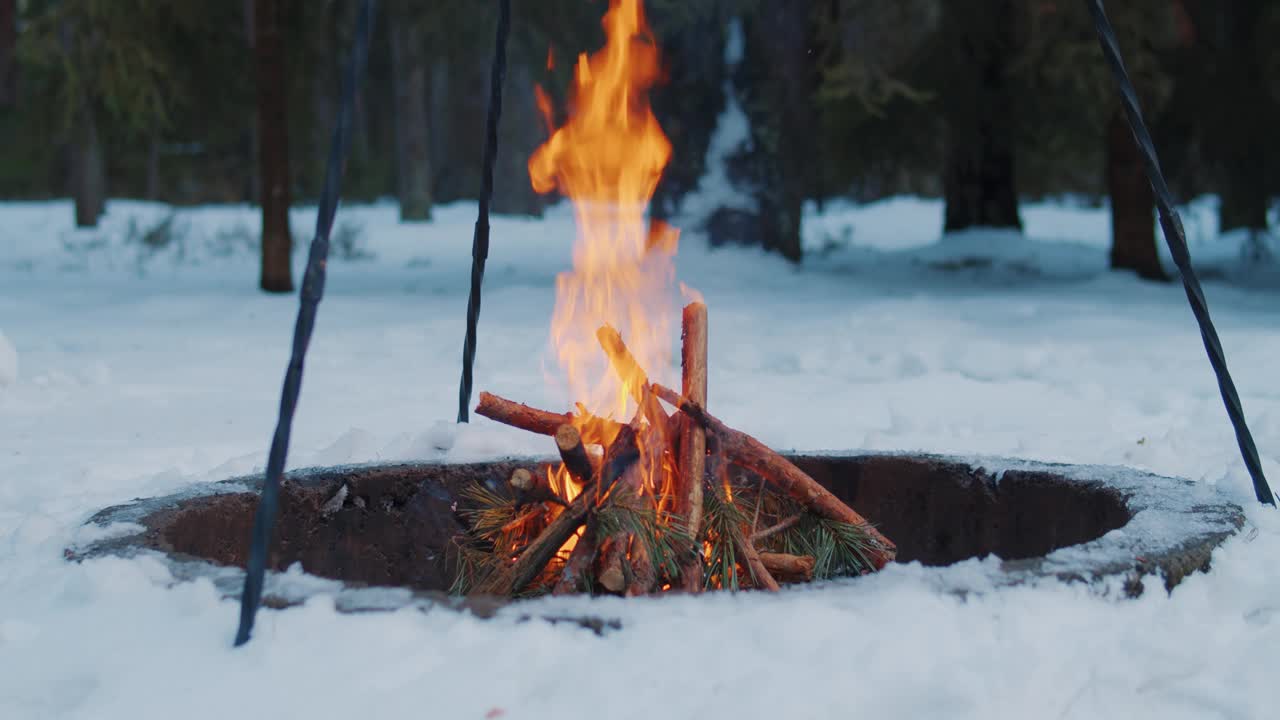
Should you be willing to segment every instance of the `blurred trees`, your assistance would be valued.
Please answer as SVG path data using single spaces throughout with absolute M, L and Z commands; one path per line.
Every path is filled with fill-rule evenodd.
M 947 68 L 936 89 L 945 124 L 945 157 L 943 170 L 944 232 L 977 227 L 1021 229 L 1015 180 L 1017 88 L 1012 78 L 1017 55 L 1019 3 L 1015 0 L 983 0 L 963 3 L 944 2 L 939 42 Z
M 802 257 L 800 218 L 805 205 L 843 197 L 864 201 L 904 192 L 944 197 L 944 228 L 1019 227 L 1018 200 L 1066 193 L 1111 202 L 1114 267 L 1161 278 L 1149 190 L 1083 3 L 1076 0 L 647 0 L 646 9 L 664 54 L 666 82 L 654 91 L 653 106 L 675 149 L 654 201 L 655 215 L 678 216 L 685 198 L 699 186 L 719 118 L 732 101 L 748 119 L 744 141 L 730 153 L 727 174 L 741 203 L 705 225 L 714 237 L 764 246 L 794 261 Z M 79 223 L 95 223 L 107 193 L 179 203 L 313 199 L 318 193 L 358 0 L 0 0 L 0 132 L 28 141 L 0 146 L 0 193 L 10 198 L 73 194 Z M 1107 5 L 1175 193 L 1185 199 L 1208 191 L 1220 195 L 1222 229 L 1264 230 L 1280 181 L 1276 165 L 1280 54 L 1267 39 L 1280 32 L 1280 0 L 1132 0 Z M 387 0 L 380 5 L 344 188 L 350 200 L 397 197 L 404 219 L 428 219 L 433 205 L 476 196 L 496 11 L 492 2 L 450 3 Z M 535 86 L 543 86 L 562 121 L 574 57 L 599 46 L 605 0 L 515 2 L 494 200 L 496 211 L 537 215 L 548 201 L 530 189 L 524 162 L 548 132 L 536 106 Z M 279 74 L 262 95 L 260 47 L 251 52 L 255 28 L 245 10 L 281 4 Z M 742 59 L 732 71 L 724 62 L 729 23 L 736 18 L 742 29 Z M 255 120 L 260 102 L 279 101 L 280 123 L 270 131 Z M 270 177 L 257 149 L 278 154 Z M 272 221 L 271 244 L 288 234 Z
M 15 61 L 15 55 L 17 35 L 17 0 L 0 0 L 0 107 L 12 106 L 17 100 L 17 65 Z

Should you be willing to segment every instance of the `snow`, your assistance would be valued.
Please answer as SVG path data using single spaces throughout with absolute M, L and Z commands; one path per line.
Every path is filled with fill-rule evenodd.
M 711 311 L 711 403 L 719 415 L 779 448 L 899 450 L 1131 466 L 1215 486 L 1245 506 L 1250 526 L 1215 554 L 1212 572 L 1190 577 L 1168 597 L 1154 580 L 1138 600 L 1122 601 L 1057 581 L 1006 589 L 985 584 L 987 558 L 940 569 L 903 564 L 868 578 L 778 594 L 632 600 L 548 599 L 532 607 L 621 618 L 624 627 L 600 637 L 571 625 L 521 621 L 513 612 L 486 621 L 450 611 L 341 614 L 331 595 L 260 615 L 254 643 L 231 649 L 237 607 L 208 580 L 183 581 L 151 557 L 65 562 L 64 548 L 130 528 L 84 529 L 83 522 L 99 508 L 261 469 L 275 417 L 297 298 L 257 293 L 252 209 L 232 206 L 179 209 L 113 201 L 101 231 L 74 231 L 67 203 L 0 203 L 0 419 L 0 718 L 446 717 L 851 717 L 1271 717 L 1280 637 L 1280 518 L 1256 505 L 1181 288 L 1105 272 L 1107 210 L 1068 200 L 1023 209 L 1030 240 L 983 232 L 939 239 L 941 205 L 930 199 L 898 198 L 867 206 L 835 204 L 805 220 L 811 256 L 799 269 L 749 249 L 707 250 L 695 232 L 682 237 L 678 278 L 704 293 Z M 343 207 L 347 238 L 334 261 L 309 356 L 289 466 L 429 458 L 463 460 L 546 452 L 545 440 L 484 421 L 454 427 L 474 205 L 444 206 L 431 223 L 398 224 L 394 205 Z M 569 263 L 572 214 L 557 206 L 542 220 L 495 218 L 477 355 L 476 387 L 550 407 L 560 406 L 545 345 L 556 273 Z M 1246 240 L 1204 229 L 1210 201 L 1196 201 L 1187 213 L 1193 253 L 1212 273 L 1206 291 L 1267 471 L 1280 479 L 1280 394 L 1274 389 L 1280 327 L 1274 274 L 1241 262 Z M 301 239 L 314 221 L 314 208 L 293 215 Z M 939 588 L 965 582 L 976 591 L 962 596 Z M 297 583 L 320 582 L 295 569 Z
M 0 388 L 15 382 L 18 376 L 18 353 L 1 330 L 0 332 Z

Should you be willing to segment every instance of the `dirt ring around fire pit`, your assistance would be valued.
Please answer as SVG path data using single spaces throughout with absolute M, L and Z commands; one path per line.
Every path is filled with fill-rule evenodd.
M 981 565 L 994 587 L 1051 578 L 1092 583 L 1104 591 L 1118 587 L 1131 596 L 1143 591 L 1142 576 L 1159 575 L 1170 590 L 1188 574 L 1208 567 L 1212 551 L 1244 524 L 1243 510 L 1210 486 L 1118 467 L 1058 465 L 1006 459 L 965 460 L 931 455 L 826 453 L 788 456 L 792 461 L 882 529 L 899 547 L 898 561 L 943 567 L 969 558 L 995 555 L 1001 562 Z M 500 489 L 513 469 L 551 462 L 548 457 L 465 464 L 364 465 L 294 471 L 286 476 L 264 604 L 286 607 L 320 594 L 332 595 L 342 611 L 392 610 L 409 606 L 461 608 L 486 618 L 511 601 L 495 598 L 451 597 L 451 540 L 466 529 L 458 510 L 466 502 L 459 491 L 477 480 Z M 230 598 L 240 593 L 260 476 L 198 485 L 169 496 L 139 500 L 100 511 L 87 522 L 93 541 L 67 550 L 68 559 L 149 555 L 161 558 L 179 581 L 206 577 Z M 566 618 L 599 631 L 617 621 Z M 968 593 L 973 587 L 949 587 L 945 573 L 938 573 L 941 589 Z

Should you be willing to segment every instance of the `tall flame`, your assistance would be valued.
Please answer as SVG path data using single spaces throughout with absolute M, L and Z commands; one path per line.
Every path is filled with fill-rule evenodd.
M 641 0 L 612 0 L 603 20 L 607 40 L 604 47 L 589 57 L 581 54 L 576 63 L 568 119 L 530 158 L 529 171 L 534 190 L 545 193 L 557 188 L 572 200 L 577 226 L 572 269 L 557 277 L 557 300 L 552 322 L 552 342 L 572 397 L 593 414 L 628 421 L 645 371 L 658 375 L 671 365 L 670 344 L 674 306 L 671 295 L 677 232 L 663 225 L 647 226 L 644 215 L 672 149 L 650 108 L 646 93 L 660 76 L 658 49 L 645 20 Z M 621 381 L 611 368 L 597 340 L 597 330 L 607 324 L 619 332 L 639 365 Z M 602 442 L 588 426 L 583 428 L 584 440 Z M 546 95 L 539 93 L 540 106 L 549 117 Z

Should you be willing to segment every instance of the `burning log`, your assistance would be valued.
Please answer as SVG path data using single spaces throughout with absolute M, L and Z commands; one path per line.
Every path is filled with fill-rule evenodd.
M 509 596 L 522 590 L 539 575 L 560 549 L 586 520 L 591 504 L 587 493 L 583 493 L 564 509 L 521 554 L 513 565 L 497 573 L 477 589 L 482 593 L 503 596 Z
M 625 594 L 629 597 L 648 594 L 654 591 L 657 585 L 658 577 L 652 561 L 644 544 L 640 539 L 633 536 L 630 551 L 629 559 L 631 570 L 631 579 L 627 586 Z
M 816 562 L 813 556 L 799 556 L 790 554 L 761 552 L 758 556 L 761 563 L 774 577 L 783 582 L 807 582 L 812 581 Z
M 601 586 L 611 593 L 621 594 L 628 585 L 628 580 L 626 570 L 627 566 L 625 557 L 627 545 L 624 537 L 616 536 L 611 538 L 600 558 L 600 569 L 598 575 L 598 580 Z
M 755 472 L 819 516 L 839 522 L 863 528 L 880 547 L 869 550 L 868 555 L 876 569 L 881 569 L 896 557 L 896 546 L 855 511 L 789 461 L 751 436 L 729 427 L 708 413 L 699 405 L 660 385 L 654 385 L 653 390 L 661 398 L 716 435 L 723 454 L 734 462 Z
M 555 595 L 571 594 L 581 591 L 584 585 L 586 572 L 591 566 L 597 552 L 597 531 L 596 524 L 593 520 L 589 519 L 571 554 L 553 591 Z
M 609 359 L 612 367 L 638 405 L 643 405 L 646 400 L 643 388 L 648 385 L 647 374 L 639 365 L 616 329 L 607 325 L 597 329 L 597 338 Z
M 680 423 L 681 433 L 678 467 L 677 504 L 678 512 L 684 516 L 690 536 L 697 538 L 702 518 L 702 503 L 703 479 L 706 463 L 706 432 L 697 423 L 686 420 Z M 684 307 L 682 329 L 682 388 L 685 397 L 702 406 L 707 403 L 707 312 L 705 304 L 696 301 Z M 690 592 L 699 592 L 702 587 L 702 561 L 696 556 L 682 564 L 682 580 L 684 588 Z
M 585 449 L 579 432 L 574 426 L 567 424 L 562 424 L 555 431 L 555 441 L 565 467 L 576 482 L 581 485 L 585 485 L 594 475 L 595 469 Z
M 477 414 L 501 423 L 541 435 L 553 436 L 561 425 L 572 424 L 574 418 L 570 413 L 559 414 L 539 409 L 485 392 L 481 392 L 479 402 L 475 410 Z M 615 437 L 622 423 L 593 417 L 592 422 L 597 422 L 604 431 L 606 437 Z
M 552 490 L 545 477 L 539 473 L 534 473 L 524 468 L 517 468 L 512 473 L 508 481 L 517 499 L 517 508 L 534 503 L 543 502 L 549 502 L 563 506 L 568 504 Z
M 556 517 L 520 555 L 514 564 L 495 574 L 478 588 L 481 593 L 508 596 L 521 591 L 539 575 L 560 549 L 586 521 L 592 510 L 617 479 L 629 470 L 639 457 L 634 434 L 625 426 L 607 450 L 596 493 L 587 492 L 587 487 Z

